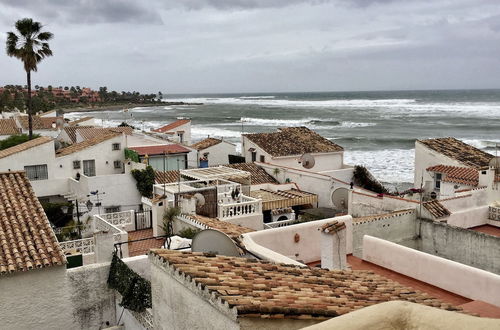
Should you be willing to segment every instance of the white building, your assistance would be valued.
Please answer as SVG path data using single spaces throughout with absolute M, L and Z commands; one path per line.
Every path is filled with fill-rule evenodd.
M 153 169 L 161 171 L 178 170 L 186 169 L 188 166 L 188 154 L 191 150 L 184 147 L 178 144 L 164 144 L 162 145 L 138 146 L 129 146 L 128 149 L 136 152 L 141 163 L 146 163 L 154 168 Z
M 198 167 L 206 167 L 225 164 L 229 163 L 229 155 L 236 155 L 236 146 L 229 142 L 222 139 L 212 138 L 209 137 L 192 145 L 191 144 L 191 148 L 194 148 L 197 152 Z
M 48 117 L 32 116 L 32 125 L 33 133 L 45 136 L 57 137 L 64 126 L 65 122 L 63 117 Z M 15 118 L 17 126 L 22 129 L 22 133 L 28 134 L 29 130 L 29 116 L 16 116 Z
M 246 162 L 254 162 L 269 163 L 297 169 L 307 169 L 314 172 L 319 172 L 335 170 L 344 168 L 343 157 L 344 148 L 336 144 L 305 127 L 288 127 L 286 128 L 281 128 L 278 132 L 266 133 L 242 134 L 243 140 L 242 153 L 245 158 Z
M 154 130 L 152 132 L 159 135 L 167 137 L 171 141 L 187 145 L 191 145 L 191 120 L 184 118 L 180 118 L 174 122 Z
M 450 137 L 448 138 L 441 138 L 421 140 L 417 140 L 415 144 L 415 161 L 414 186 L 418 189 L 422 185 L 427 194 L 435 193 L 435 197 L 440 198 L 453 197 L 456 191 L 477 187 L 479 182 L 479 173 L 488 169 L 490 161 L 494 158 L 494 156 L 454 138 Z

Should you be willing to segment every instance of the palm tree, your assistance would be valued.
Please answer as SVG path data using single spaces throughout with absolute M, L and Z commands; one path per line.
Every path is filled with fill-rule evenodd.
M 33 137 L 31 90 L 31 71 L 37 72 L 37 64 L 43 60 L 46 57 L 52 56 L 52 52 L 49 46 L 48 41 L 53 38 L 53 34 L 49 32 L 42 32 L 42 23 L 33 21 L 31 18 L 24 18 L 15 23 L 16 32 L 7 32 L 6 51 L 8 56 L 20 59 L 24 64 L 24 68 L 27 74 L 28 102 L 28 110 L 29 140 Z
M 164 230 L 166 237 L 167 248 L 170 249 L 171 239 L 172 234 L 173 236 L 173 222 L 176 218 L 178 216 L 182 213 L 181 212 L 180 208 L 176 207 L 169 207 L 165 212 L 163 216 L 163 220 L 162 229 Z

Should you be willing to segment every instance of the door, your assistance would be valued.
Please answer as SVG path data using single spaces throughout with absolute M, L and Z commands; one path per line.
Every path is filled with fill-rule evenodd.
M 89 176 L 94 176 L 96 175 L 95 166 L 95 160 L 84 160 L 83 163 L 83 169 L 84 175 Z

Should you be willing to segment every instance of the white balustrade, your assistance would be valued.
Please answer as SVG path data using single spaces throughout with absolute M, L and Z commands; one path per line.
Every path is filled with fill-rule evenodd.
M 489 207 L 489 211 L 488 218 L 491 220 L 500 221 L 500 207 L 491 206 Z
M 122 212 L 118 212 L 102 214 L 101 213 L 100 217 L 107 222 L 115 226 L 121 226 L 130 225 L 134 223 L 134 211 L 124 211 Z
M 77 252 L 85 255 L 94 253 L 95 246 L 95 242 L 93 237 L 89 238 L 75 240 L 61 242 L 59 243 L 62 249 L 65 253 L 71 253 L 75 251 Z
M 259 214 L 261 211 L 261 200 L 246 196 L 243 195 L 240 202 L 228 203 L 218 205 L 218 219 L 223 220 L 238 217 L 243 217 L 255 214 Z

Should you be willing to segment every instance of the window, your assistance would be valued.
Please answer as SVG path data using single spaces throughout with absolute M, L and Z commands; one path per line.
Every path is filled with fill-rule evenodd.
M 184 141 L 183 137 L 183 133 L 178 133 L 179 141 L 181 143 L 185 142 Z
M 81 163 L 78 159 L 78 161 L 73 161 L 73 168 L 76 169 L 80 169 L 81 167 Z
M 262 155 L 260 157 L 260 162 L 265 162 L 265 157 L 266 156 Z
M 48 174 L 47 165 L 45 164 L 43 165 L 42 165 L 25 166 L 24 169 L 29 180 L 44 180 L 48 179 Z
M 83 163 L 83 169 L 84 175 L 89 176 L 94 176 L 96 175 L 95 166 L 95 160 L 84 160 Z
M 122 166 L 122 162 L 119 160 L 115 161 L 114 162 L 114 168 L 116 169 L 120 169 Z
M 252 162 L 255 162 L 256 160 L 256 153 L 257 152 L 253 151 L 251 153 L 251 158 Z
M 436 173 L 435 176 L 435 187 L 436 189 L 440 189 L 440 185 L 442 178 L 442 174 L 440 173 Z
M 120 150 L 120 143 L 113 143 L 112 145 L 112 149 L 113 151 L 118 150 Z
M 120 212 L 120 206 L 112 206 L 108 207 L 105 207 L 105 213 L 113 213 Z

